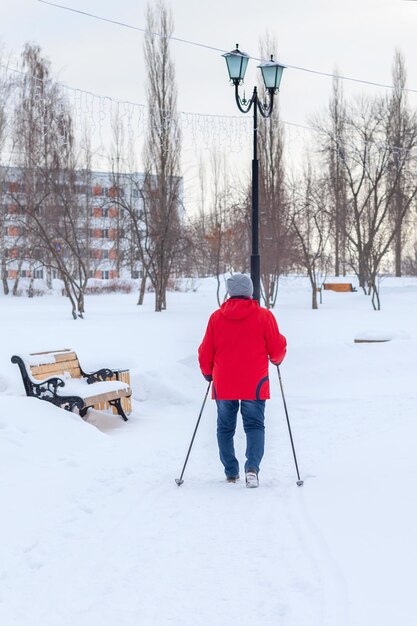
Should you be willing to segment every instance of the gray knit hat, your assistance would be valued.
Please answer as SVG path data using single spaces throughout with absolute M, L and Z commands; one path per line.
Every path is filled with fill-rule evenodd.
M 252 281 L 250 277 L 244 274 L 236 273 L 227 279 L 227 290 L 230 297 L 234 297 L 239 296 L 244 297 L 251 298 L 253 294 L 253 285 Z

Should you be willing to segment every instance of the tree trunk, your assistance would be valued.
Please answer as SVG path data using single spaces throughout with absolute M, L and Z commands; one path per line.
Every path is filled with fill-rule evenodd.
M 261 284 L 261 295 L 263 298 L 265 306 L 265 308 L 270 309 L 271 295 L 271 284 L 270 275 L 268 274 L 263 274 Z M 263 290 L 262 288 L 263 285 Z
M 220 278 L 218 270 L 216 274 L 217 284 L 217 286 L 216 295 L 219 308 L 221 306 L 220 297 Z
M 139 296 L 138 300 L 137 305 L 143 305 L 145 293 L 147 277 L 147 273 L 145 272 L 144 271 L 141 280 L 140 288 L 139 292 Z
M 8 295 L 9 293 L 9 287 L 7 277 L 7 270 L 6 263 L 4 258 L 2 258 L 1 265 L 1 278 L 3 286 L 4 295 Z
M 402 273 L 402 222 L 397 219 L 396 229 L 395 236 L 395 277 L 401 277 Z
M 162 286 L 161 300 L 162 302 L 162 310 L 166 310 L 167 308 L 167 279 L 163 279 Z
M 12 292 L 13 296 L 16 296 L 18 291 L 18 288 L 20 280 L 21 269 L 23 264 L 23 260 L 20 260 L 18 264 L 18 267 L 15 281 L 13 287 Z
M 377 311 L 381 310 L 380 299 L 379 294 L 379 290 L 376 285 L 376 281 L 375 280 L 372 284 L 372 304 L 375 311 Z
M 366 294 L 366 289 L 368 281 L 365 258 L 364 257 L 363 253 L 360 253 L 358 265 L 359 267 L 358 276 L 359 286 L 363 289 L 365 294 Z
M 48 289 L 52 289 L 52 272 L 50 267 L 46 268 L 46 284 Z
M 34 294 L 33 286 L 34 282 L 34 278 L 32 276 L 30 279 L 28 290 L 28 296 L 29 298 L 33 298 Z
M 65 284 L 64 294 L 70 301 L 72 309 L 72 316 L 74 320 L 77 320 L 77 314 L 76 303 L 70 289 L 70 285 L 68 279 L 64 276 L 63 275 L 64 286 Z
M 316 284 L 312 282 L 312 309 L 314 310 L 318 309 L 317 292 L 317 286 Z
M 78 315 L 82 320 L 84 317 L 85 309 L 84 294 L 83 289 L 78 292 L 77 301 L 78 311 Z
M 156 281 L 155 288 L 155 312 L 161 312 L 163 308 L 163 296 L 162 283 L 162 279 L 160 275 Z
M 274 288 L 272 297 L 271 308 L 274 308 L 276 304 L 278 294 L 279 284 L 280 275 L 280 271 L 279 270 L 275 277 L 274 282 Z
M 339 245 L 340 241 L 340 217 L 339 194 L 339 180 L 338 163 L 337 159 L 336 176 L 336 195 L 335 218 L 335 275 L 340 277 L 340 249 Z

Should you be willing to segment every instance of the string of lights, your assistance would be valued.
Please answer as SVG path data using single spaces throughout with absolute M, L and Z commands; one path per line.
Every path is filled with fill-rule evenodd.
M 144 104 L 126 100 L 122 100 L 105 95 L 100 95 L 93 92 L 70 86 L 63 83 L 58 83 L 63 92 L 68 92 L 68 98 L 72 105 L 74 116 L 80 128 L 86 127 L 87 117 L 90 134 L 98 133 L 100 146 L 104 145 L 104 135 L 110 133 L 112 120 L 117 119 L 125 120 L 129 137 L 136 134 L 142 137 L 146 131 L 147 116 L 152 115 L 153 109 Z M 182 130 L 189 134 L 193 148 L 226 147 L 232 152 L 237 152 L 244 148 L 248 145 L 248 132 L 252 123 L 250 119 L 244 116 L 221 115 L 179 111 L 177 115 L 179 124 Z M 327 131 L 318 127 L 279 119 L 271 118 L 268 123 L 274 125 L 282 125 L 288 128 L 295 128 L 305 132 L 323 135 L 328 135 Z M 6 71 L 28 77 L 27 72 L 0 63 L 0 67 Z M 401 146 L 384 144 L 379 145 L 383 149 L 388 148 L 394 151 L 401 152 L 408 149 Z M 368 140 L 363 145 L 376 145 L 375 140 Z M 28 76 L 37 82 L 42 83 L 43 79 L 33 76 Z

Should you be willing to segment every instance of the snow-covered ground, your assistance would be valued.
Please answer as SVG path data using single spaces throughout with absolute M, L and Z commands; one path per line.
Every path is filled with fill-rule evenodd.
M 286 277 L 282 282 L 276 313 L 281 330 L 288 338 L 288 356 L 281 369 L 304 488 L 298 488 L 276 372 L 271 370 L 273 399 L 267 404 L 267 446 L 257 491 L 225 483 L 217 456 L 214 403 L 208 400 L 181 489 L 173 481 L 179 476 L 207 385 L 197 369 L 196 351 L 211 311 L 215 308 L 215 282 L 203 280 L 197 293 L 170 293 L 167 312 L 154 314 L 151 294 L 142 308 L 135 306 L 135 295 L 89 296 L 86 321 L 72 321 L 65 298 L 47 297 L 36 299 L 0 298 L 0 537 L 0 626 L 387 626 L 415 626 L 417 619 L 415 606 L 417 430 L 416 412 L 417 344 L 417 279 L 388 279 L 383 284 L 381 312 L 374 312 L 364 294 L 324 292 L 322 309 L 312 312 L 306 280 Z M 43 401 L 24 397 L 18 368 L 10 363 L 11 354 L 73 347 L 86 369 L 123 366 L 131 368 L 135 408 L 127 423 L 109 413 L 89 412 L 88 423 Z M 354 344 L 355 336 L 391 338 L 387 343 Z M 241 460 L 244 456 L 244 436 L 240 424 L 236 442 Z

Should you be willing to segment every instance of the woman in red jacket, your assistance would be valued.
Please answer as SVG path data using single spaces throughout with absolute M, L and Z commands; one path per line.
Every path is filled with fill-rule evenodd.
M 264 422 L 265 400 L 270 398 L 268 371 L 269 360 L 276 365 L 281 363 L 286 354 L 286 339 L 279 331 L 275 317 L 269 310 L 260 307 L 257 301 L 252 299 L 253 287 L 251 279 L 243 274 L 234 274 L 227 280 L 228 300 L 210 316 L 205 335 L 198 351 L 200 368 L 207 381 L 213 380 L 213 396 L 217 404 L 217 437 L 221 462 L 224 466 L 227 482 L 236 482 L 239 477 L 239 464 L 235 455 L 233 438 L 235 434 L 239 401 L 247 441 L 245 471 L 247 487 L 258 487 L 258 473 L 264 450 Z

